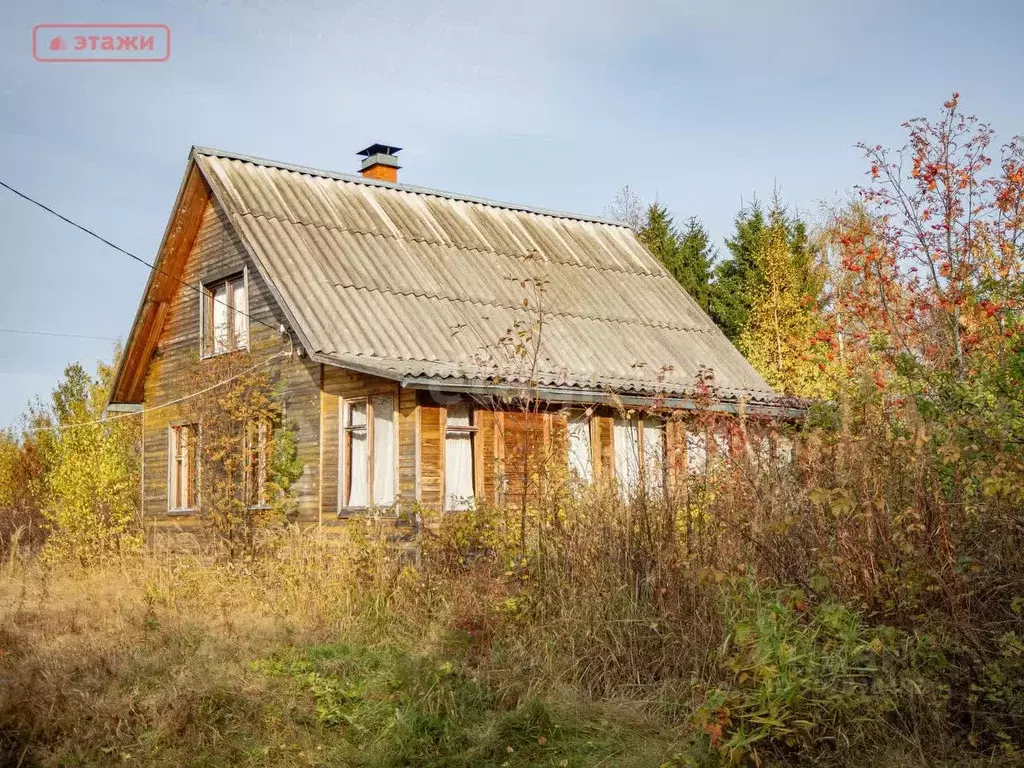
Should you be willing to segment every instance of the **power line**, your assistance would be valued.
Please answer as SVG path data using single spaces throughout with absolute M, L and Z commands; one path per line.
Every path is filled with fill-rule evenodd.
M 103 424 L 129 417 L 138 416 L 175 405 L 211 391 L 232 382 L 245 375 L 288 353 L 282 351 L 274 354 L 267 358 L 232 376 L 200 390 L 164 403 L 137 411 L 123 413 L 118 415 L 87 422 L 76 422 L 67 424 L 28 428 L 22 431 L 32 433 L 46 431 L 61 432 L 67 429 Z
M 85 335 L 79 334 L 21 329 L 16 329 L 0 328 L 0 333 L 16 334 L 51 337 L 58 337 L 107 341 L 114 342 L 119 340 L 112 337 Z
M 16 195 L 40 208 L 110 247 L 147 267 L 153 271 L 170 278 L 195 291 L 202 297 L 208 296 L 212 301 L 219 303 L 276 332 L 280 329 L 243 311 L 215 298 L 204 292 L 201 286 L 193 285 L 172 274 L 158 268 L 153 264 L 124 249 L 103 237 L 94 231 L 76 222 L 28 195 L 0 180 L 0 185 Z

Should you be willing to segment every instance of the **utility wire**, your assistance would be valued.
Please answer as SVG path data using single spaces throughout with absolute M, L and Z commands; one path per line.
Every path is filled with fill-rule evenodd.
M 16 329 L 0 328 L 0 333 L 16 334 L 40 336 L 51 337 L 58 337 L 108 341 L 114 342 L 119 340 L 112 337 L 85 335 L 59 332 L 53 332 L 23 329 Z
M 276 332 L 278 328 L 239 309 L 233 308 L 226 302 L 218 300 L 205 292 L 201 286 L 194 285 L 176 276 L 158 268 L 153 264 L 124 249 L 90 229 L 61 214 L 39 201 L 0 180 L 0 185 L 28 202 L 33 204 L 92 237 L 97 239 L 115 250 L 142 264 L 151 270 L 174 280 L 197 292 L 201 297 L 208 296 L 215 302 L 223 305 Z
M 240 372 L 228 378 L 200 390 L 181 397 L 155 406 L 87 422 L 75 422 L 67 424 L 27 428 L 22 431 L 32 433 L 46 431 L 61 432 L 67 429 L 104 424 L 129 417 L 138 416 L 175 405 L 211 391 L 227 384 L 263 366 L 277 358 L 285 356 L 287 352 L 278 352 Z

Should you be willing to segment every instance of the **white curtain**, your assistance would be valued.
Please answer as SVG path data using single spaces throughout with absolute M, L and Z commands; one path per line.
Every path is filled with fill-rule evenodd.
M 240 278 L 232 283 L 233 295 L 232 299 L 234 331 L 235 349 L 244 349 L 248 344 L 248 321 L 244 279 Z
M 721 432 L 715 432 L 713 436 L 715 448 L 715 459 L 717 464 L 723 464 L 731 459 L 730 443 L 728 434 Z
M 592 448 L 590 434 L 590 422 L 585 412 L 571 412 L 567 418 L 568 436 L 568 457 L 570 470 L 580 480 L 588 484 L 592 482 L 593 476 L 593 467 Z
M 686 442 L 687 468 L 689 474 L 704 474 L 707 464 L 707 441 L 705 432 L 692 432 L 687 429 L 685 438 Z
M 213 334 L 213 353 L 218 354 L 228 351 L 228 308 L 227 283 L 222 283 L 213 292 L 212 310 Z
M 367 459 L 366 402 L 351 403 L 348 412 L 348 422 L 347 427 L 350 473 L 347 506 L 352 507 L 366 507 L 368 502 L 367 493 L 367 474 L 368 464 Z
M 392 396 L 378 396 L 371 399 L 373 414 L 373 466 L 374 470 L 373 495 L 373 505 L 389 506 L 394 503 L 396 492 L 396 456 L 394 418 L 394 401 Z
M 665 464 L 664 459 L 664 431 L 663 424 L 657 420 L 645 418 L 643 423 L 644 469 L 645 486 L 649 493 L 658 493 L 663 489 Z
M 616 477 L 621 492 L 628 497 L 635 495 L 638 487 L 640 459 L 637 435 L 637 421 L 617 417 L 614 421 L 613 438 Z
M 474 504 L 472 436 L 471 431 L 466 431 L 472 424 L 470 410 L 467 405 L 453 405 L 448 408 L 447 415 L 445 450 L 445 466 L 446 510 L 453 511 L 473 508 Z
M 784 436 L 779 436 L 777 442 L 777 456 L 778 466 L 785 466 L 793 462 L 794 454 L 794 444 L 792 440 Z
M 772 446 L 771 441 L 768 436 L 761 436 L 756 443 L 756 457 L 759 469 L 763 471 L 768 469 L 771 465 L 772 459 Z

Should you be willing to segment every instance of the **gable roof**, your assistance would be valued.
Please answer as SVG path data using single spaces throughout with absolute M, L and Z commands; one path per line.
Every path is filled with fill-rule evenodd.
M 627 227 L 601 219 L 501 203 L 422 188 L 289 165 L 212 149 L 194 148 L 190 157 L 282 306 L 307 352 L 317 361 L 418 383 L 535 382 L 543 387 L 686 396 L 694 392 L 702 369 L 713 370 L 715 386 L 724 396 L 767 402 L 777 397 L 726 337 Z M 501 341 L 511 329 L 540 322 L 541 339 L 535 372 L 501 352 Z M 537 294 L 531 281 L 542 282 L 544 289 Z

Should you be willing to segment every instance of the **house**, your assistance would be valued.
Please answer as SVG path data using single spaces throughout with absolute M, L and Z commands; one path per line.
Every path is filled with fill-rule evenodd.
M 701 406 L 695 396 L 710 373 L 718 396 L 715 408 L 786 415 L 786 407 L 707 316 L 625 226 L 601 219 L 502 203 L 397 183 L 397 148 L 374 144 L 363 151 L 361 175 L 338 174 L 195 146 L 113 384 L 110 408 L 140 409 L 144 429 L 142 506 L 147 520 L 187 520 L 197 506 L 194 440 L 202 440 L 202 425 L 188 423 L 184 406 L 193 394 L 185 369 L 239 350 L 268 361 L 295 432 L 304 472 L 296 484 L 299 520 L 326 523 L 355 510 L 420 506 L 445 510 L 464 508 L 478 500 L 500 501 L 504 461 L 525 433 L 566 434 L 566 460 L 585 481 L 636 485 L 645 458 L 693 467 L 711 448 L 679 424 L 638 415 L 653 404 L 686 410 Z M 507 398 L 527 391 L 538 405 L 528 411 L 507 405 Z M 629 419 L 622 408 L 638 409 Z

